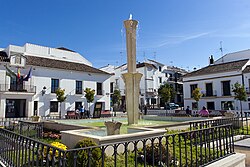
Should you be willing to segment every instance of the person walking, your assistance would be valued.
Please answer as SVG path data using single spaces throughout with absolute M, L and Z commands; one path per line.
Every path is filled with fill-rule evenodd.
M 80 118 L 82 119 L 84 116 L 84 110 L 83 106 L 81 106 L 80 111 Z
M 186 114 L 190 116 L 191 116 L 191 111 L 189 106 L 187 106 L 186 110 Z
M 144 105 L 144 115 L 147 115 L 147 105 Z

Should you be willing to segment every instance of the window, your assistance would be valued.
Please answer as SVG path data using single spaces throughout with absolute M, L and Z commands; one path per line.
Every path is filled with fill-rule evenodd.
M 56 101 L 50 101 L 50 112 L 58 112 L 58 102 Z
M 59 87 L 59 79 L 51 79 L 51 93 L 55 93 L 56 91 Z
M 224 110 L 234 110 L 234 102 L 232 101 L 221 101 L 221 109 Z
M 82 102 L 75 102 L 75 111 L 76 109 L 80 110 L 82 105 Z
M 15 64 L 21 64 L 21 56 L 15 56 Z
M 197 84 L 192 84 L 194 85 L 190 85 L 190 93 L 192 99 L 193 97 L 193 91 L 197 88 Z
M 213 87 L 212 83 L 206 83 L 206 96 L 213 96 Z
M 156 104 L 156 99 L 155 98 L 151 98 L 151 104 Z
M 173 81 L 173 74 L 170 73 L 169 76 L 169 80 L 172 81 Z
M 162 83 L 162 77 L 159 77 L 159 83 Z
M 222 81 L 222 96 L 230 96 L 231 95 L 230 86 L 230 81 Z
M 159 71 L 162 71 L 162 67 L 160 65 L 159 67 Z
M 114 91 L 114 82 L 111 82 L 110 85 L 110 93 L 113 93 Z
M 207 109 L 210 110 L 215 110 L 215 106 L 214 102 L 207 102 Z
M 102 83 L 97 83 L 97 95 L 103 95 L 102 90 Z
M 82 94 L 82 81 L 76 81 L 76 94 Z
M 168 77 L 168 73 L 165 73 L 165 77 Z
M 197 110 L 198 108 L 198 103 L 196 102 L 192 102 L 192 110 Z

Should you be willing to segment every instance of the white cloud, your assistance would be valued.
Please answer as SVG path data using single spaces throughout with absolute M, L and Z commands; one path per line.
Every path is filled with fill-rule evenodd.
M 162 47 L 168 45 L 175 44 L 179 44 L 186 41 L 199 38 L 207 35 L 211 33 L 212 32 L 205 32 L 203 33 L 194 34 L 190 35 L 178 36 L 174 36 L 170 37 L 175 39 L 170 39 L 166 40 L 163 42 L 162 42 L 155 47 L 157 48 Z

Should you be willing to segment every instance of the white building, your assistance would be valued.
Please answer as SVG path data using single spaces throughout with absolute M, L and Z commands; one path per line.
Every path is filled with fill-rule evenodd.
M 0 117 L 28 117 L 36 114 L 41 116 L 58 115 L 60 110 L 60 107 L 57 101 L 55 91 L 58 88 L 65 89 L 66 101 L 61 104 L 62 115 L 66 114 L 66 111 L 74 110 L 80 106 L 88 107 L 86 99 L 84 96 L 84 89 L 87 88 L 95 89 L 95 98 L 94 102 L 90 104 L 90 112 L 92 115 L 94 109 L 94 105 L 98 104 L 102 104 L 102 110 L 110 110 L 110 105 L 109 82 L 110 74 L 107 73 L 95 68 L 93 68 L 91 63 L 78 53 L 64 48 L 51 48 L 26 43 L 24 46 L 18 46 L 10 45 L 4 49 L 0 49 Z M 24 78 L 25 78 L 29 71 L 32 73 L 26 82 Z M 20 78 L 16 76 L 18 69 L 20 70 Z M 13 75 L 8 76 L 7 73 L 12 73 Z
M 240 106 L 239 101 L 234 99 L 234 94 L 232 91 L 232 86 L 237 82 L 246 87 L 247 93 L 249 97 L 250 78 L 250 50 L 227 54 L 213 63 L 213 59 L 210 59 L 212 64 L 208 65 L 208 66 L 193 72 L 187 74 L 183 77 L 184 85 L 184 107 L 190 106 L 191 110 L 197 110 L 197 104 L 192 97 L 192 92 L 196 87 L 200 88 L 203 95 L 198 104 L 198 109 L 200 109 L 204 106 L 210 110 L 240 110 Z M 249 110 L 250 108 L 249 98 L 247 102 L 243 102 L 243 110 Z
M 160 99 L 158 96 L 158 90 L 161 84 L 165 83 L 166 82 L 173 85 L 177 93 L 175 99 L 171 99 L 175 102 L 180 104 L 183 103 L 182 80 L 181 75 L 188 73 L 184 70 L 176 67 L 171 66 L 167 66 L 163 64 L 153 60 L 147 60 L 146 62 L 140 63 L 137 64 L 137 72 L 143 74 L 140 84 L 140 103 L 141 105 L 148 104 L 152 107 L 155 107 L 164 106 L 164 104 L 161 104 Z M 125 99 L 125 86 L 124 82 L 122 78 L 122 74 L 127 72 L 127 66 L 128 65 L 124 64 L 116 68 L 115 66 L 109 65 L 101 68 L 101 70 L 105 71 L 113 75 L 110 79 L 110 85 L 111 91 L 110 89 L 111 94 L 113 93 L 114 89 L 118 89 L 121 91 L 122 99 L 122 106 L 124 105 Z

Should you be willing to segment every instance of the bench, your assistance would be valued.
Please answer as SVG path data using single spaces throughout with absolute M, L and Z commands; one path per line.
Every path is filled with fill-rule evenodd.
M 111 117 L 111 112 L 107 110 L 103 111 L 101 111 L 101 117 Z
M 74 111 L 67 111 L 67 113 L 65 117 L 67 119 L 78 119 L 79 118 L 79 114 Z

